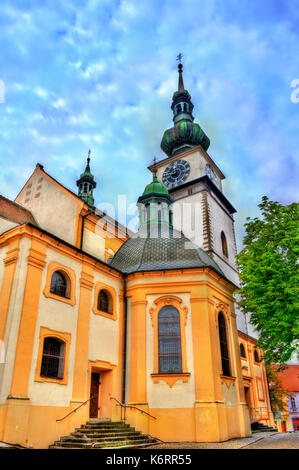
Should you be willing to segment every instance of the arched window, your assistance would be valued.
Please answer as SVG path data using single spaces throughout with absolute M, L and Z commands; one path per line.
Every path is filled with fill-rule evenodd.
M 66 276 L 59 271 L 55 271 L 52 276 L 51 281 L 50 292 L 63 297 L 68 297 L 67 287 L 67 281 Z
M 180 113 L 182 110 L 181 104 L 178 104 L 176 107 L 177 113 Z
M 63 378 L 64 355 L 65 347 L 65 343 L 57 338 L 51 337 L 46 337 L 44 340 L 41 368 L 40 375 L 46 377 L 58 378 L 59 379 Z
M 240 345 L 240 353 L 241 357 L 246 358 L 246 355 L 244 346 L 241 342 Z
M 187 112 L 187 105 L 188 104 L 184 103 L 184 112 Z
M 254 353 L 254 361 L 257 363 L 261 362 L 260 361 L 258 352 L 255 348 Z
M 159 366 L 159 373 L 182 373 L 182 360 L 181 343 L 180 320 L 179 312 L 174 306 L 165 306 L 160 311 L 158 315 L 158 344 Z
M 227 338 L 226 323 L 224 315 L 222 312 L 219 312 L 218 317 L 219 336 L 220 342 L 222 369 L 223 375 L 229 376 L 231 375 L 230 370 L 230 363 L 229 358 L 228 343 Z
M 224 255 L 224 256 L 228 257 L 228 251 L 226 237 L 223 231 L 221 233 L 221 239 L 222 251 Z
M 97 307 L 99 311 L 100 310 L 104 312 L 112 314 L 113 311 L 112 298 L 108 291 L 107 291 L 103 289 L 102 291 L 101 289 L 98 295 L 98 303 Z

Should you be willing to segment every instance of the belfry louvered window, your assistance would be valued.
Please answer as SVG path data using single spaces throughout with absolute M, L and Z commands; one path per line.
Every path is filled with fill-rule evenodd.
M 232 375 L 231 374 L 230 369 L 230 365 L 229 354 L 227 337 L 226 324 L 225 318 L 222 312 L 219 312 L 218 319 L 219 335 L 220 343 L 221 355 L 222 365 L 222 369 L 223 375 L 228 376 Z
M 182 361 L 181 344 L 180 321 L 180 315 L 176 308 L 172 306 L 165 306 L 160 311 L 158 316 L 159 360 L 159 373 L 182 373 Z

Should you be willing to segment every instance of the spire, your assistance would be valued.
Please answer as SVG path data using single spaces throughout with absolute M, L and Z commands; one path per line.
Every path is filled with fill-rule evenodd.
M 204 150 L 208 149 L 210 143 L 209 139 L 197 123 L 194 123 L 194 118 L 192 114 L 194 106 L 191 100 L 191 96 L 184 86 L 183 77 L 183 66 L 181 62 L 182 55 L 181 53 L 176 57 L 179 62 L 178 67 L 179 78 L 178 79 L 178 89 L 173 95 L 171 108 L 173 112 L 173 118 L 174 126 L 170 129 L 166 130 L 161 141 L 161 149 L 170 157 L 198 145 L 202 146 Z
M 96 187 L 96 183 L 90 169 L 90 156 L 91 152 L 89 149 L 88 153 L 87 162 L 85 170 L 80 176 L 80 178 L 76 183 L 78 187 L 78 196 L 90 206 L 93 207 L 94 205 L 93 189 Z
M 179 53 L 177 57 L 178 62 L 179 60 L 178 69 L 179 76 L 178 83 L 178 91 L 184 91 L 183 75 L 182 74 L 183 70 L 183 66 L 181 62 L 183 55 L 182 53 Z

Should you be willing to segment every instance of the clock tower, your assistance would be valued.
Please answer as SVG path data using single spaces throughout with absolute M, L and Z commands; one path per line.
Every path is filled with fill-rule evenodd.
M 171 108 L 173 112 L 173 127 L 165 131 L 161 143 L 161 149 L 166 153 L 167 157 L 150 166 L 149 170 L 157 173 L 157 179 L 166 186 L 174 203 L 172 208 L 174 228 L 180 231 L 200 247 L 204 249 L 216 262 L 229 280 L 238 285 L 238 274 L 235 262 L 236 246 L 233 215 L 236 211 L 222 192 L 222 182 L 225 177 L 220 169 L 207 152 L 210 144 L 210 140 L 200 126 L 194 122 L 193 111 L 193 106 L 189 92 L 185 89 L 183 79 L 183 67 L 181 62 L 178 66 L 178 89 L 173 95 Z

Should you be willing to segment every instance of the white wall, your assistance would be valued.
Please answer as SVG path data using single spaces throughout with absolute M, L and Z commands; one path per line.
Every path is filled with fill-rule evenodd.
M 41 228 L 72 244 L 74 243 L 77 208 L 80 201 L 75 199 L 71 194 L 69 195 L 61 188 L 53 182 L 40 170 L 36 169 L 32 176 L 28 181 L 22 191 L 16 199 L 16 202 L 22 205 L 30 210 L 36 219 Z

